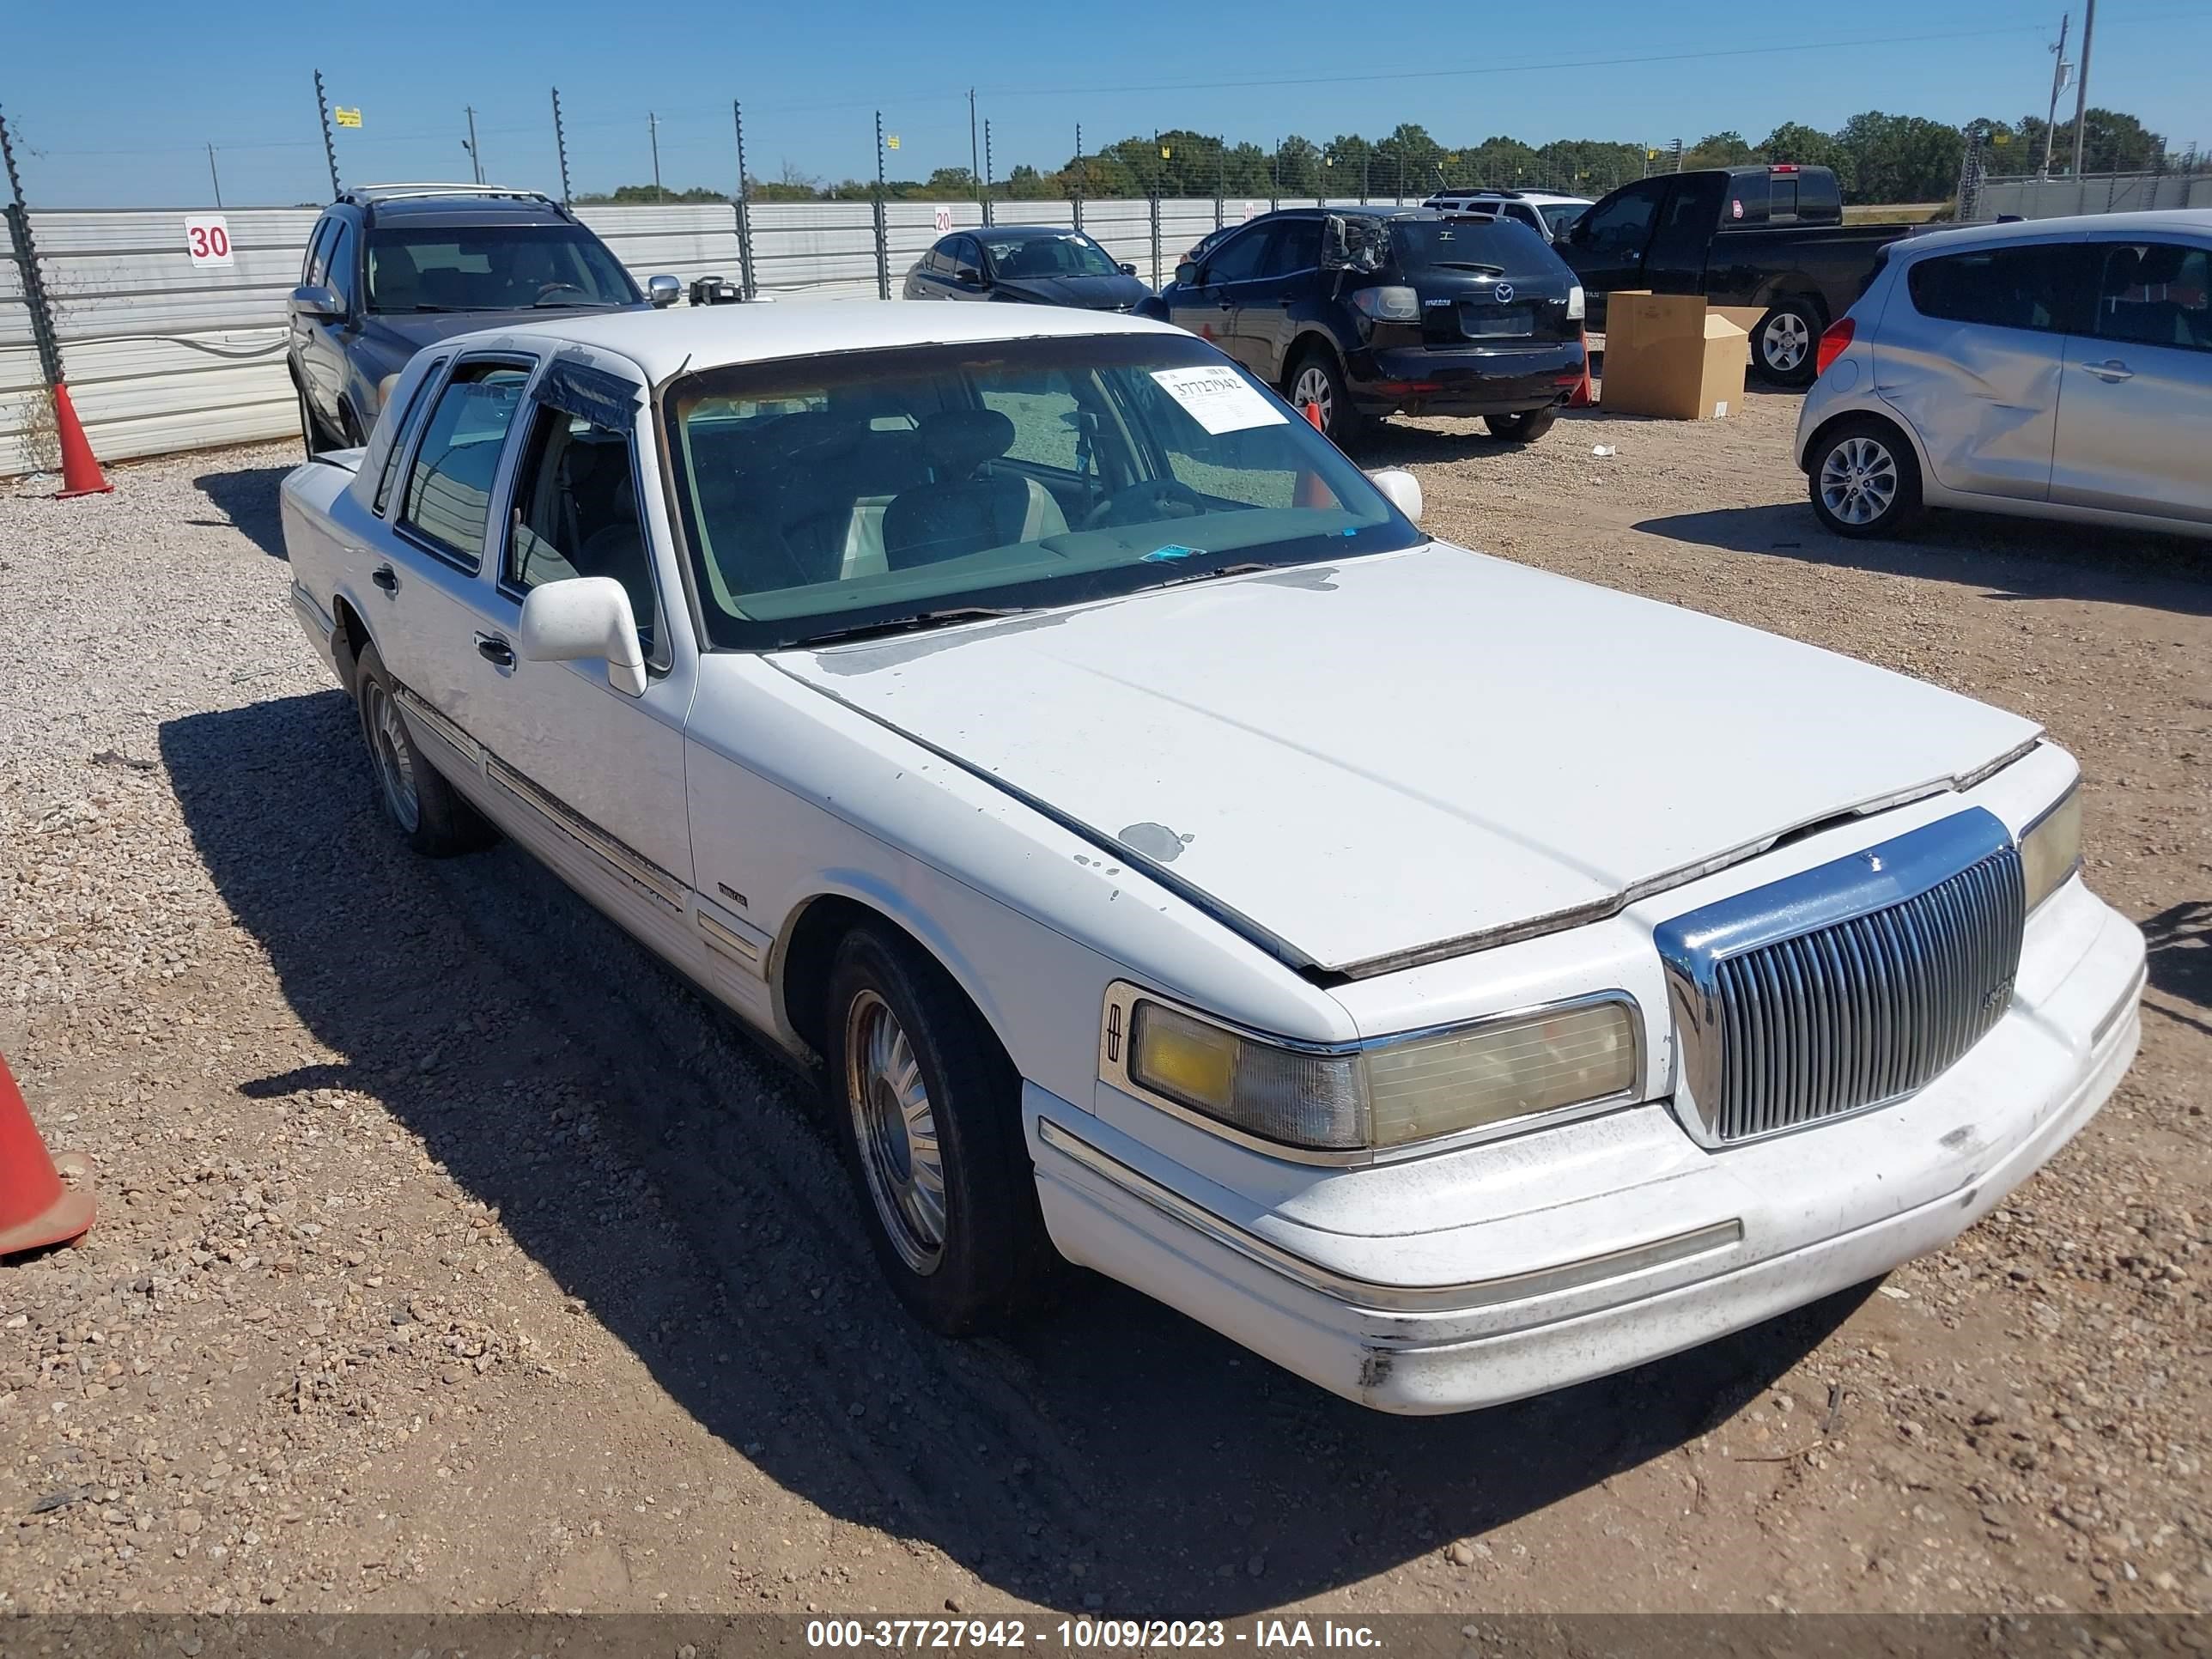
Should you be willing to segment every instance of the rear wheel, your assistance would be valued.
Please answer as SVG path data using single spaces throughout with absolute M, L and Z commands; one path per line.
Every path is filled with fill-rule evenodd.
M 1810 302 L 1796 298 L 1779 301 L 1759 324 L 1753 337 L 1753 362 L 1760 375 L 1771 382 L 1790 386 L 1810 386 L 1817 371 L 1817 342 L 1823 325 Z
M 1493 437 L 1508 442 L 1526 443 L 1540 437 L 1551 428 L 1557 418 L 1556 405 L 1538 410 L 1509 414 L 1493 414 L 1484 416 L 1485 424 Z
M 477 850 L 496 838 L 492 827 L 422 755 L 407 725 L 392 682 L 374 645 L 364 646 L 358 659 L 356 682 L 358 711 L 364 740 L 386 817 L 415 851 L 428 856 L 442 857 Z
M 1357 434 L 1360 419 L 1351 401 L 1346 386 L 1333 356 L 1322 347 L 1310 347 L 1294 360 L 1285 381 L 1285 394 L 1302 415 L 1310 407 L 1318 409 L 1321 430 L 1341 448 Z
M 1892 425 L 1874 416 L 1843 421 L 1823 435 L 1809 459 L 1808 477 L 1811 504 L 1823 525 L 1838 534 L 1856 538 L 1894 535 L 1918 513 L 1921 503 L 1921 480 L 1912 447 Z
M 863 926 L 842 939 L 831 969 L 824 1023 L 831 1103 L 849 1171 L 882 1270 L 902 1301 L 921 1322 L 946 1335 L 1004 1327 L 1039 1301 L 1060 1265 L 1038 1212 L 1035 1176 L 1023 1137 L 1018 1074 L 972 1005 L 938 965 L 889 927 Z

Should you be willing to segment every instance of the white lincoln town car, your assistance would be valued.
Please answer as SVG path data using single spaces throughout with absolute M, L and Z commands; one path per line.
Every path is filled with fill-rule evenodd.
M 1410 475 L 1362 472 L 1256 380 L 1200 339 L 1142 320 L 1060 309 L 850 304 L 559 319 L 447 340 L 413 361 L 367 446 L 301 466 L 283 488 L 297 615 L 356 702 L 383 810 L 420 853 L 456 854 L 503 832 L 824 1081 L 883 1271 L 915 1316 L 949 1334 L 1016 1319 L 1068 1261 L 1126 1282 L 1341 1396 L 1397 1413 L 1470 1409 L 1621 1370 L 1862 1282 L 1956 1237 L 2057 1151 L 2114 1088 L 2137 1044 L 2142 937 L 2081 881 L 2077 764 L 2025 719 L 1834 654 L 1431 540 Z

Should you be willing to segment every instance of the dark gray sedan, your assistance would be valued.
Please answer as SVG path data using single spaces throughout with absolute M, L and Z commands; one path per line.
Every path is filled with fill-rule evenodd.
M 1136 276 L 1133 264 L 1116 264 L 1101 246 L 1082 232 L 1067 227 L 993 226 L 944 235 L 908 273 L 902 292 L 908 300 L 983 300 L 1042 304 L 1126 313 L 1152 292 Z

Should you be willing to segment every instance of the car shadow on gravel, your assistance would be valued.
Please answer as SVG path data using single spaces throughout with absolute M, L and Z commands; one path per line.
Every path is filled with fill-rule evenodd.
M 1930 512 L 1899 539 L 1851 539 L 1824 530 L 1808 503 L 1800 501 L 1677 514 L 1641 520 L 1633 528 L 1668 539 L 1739 553 L 1768 555 L 1887 574 L 1954 581 L 1998 598 L 2072 599 L 2148 606 L 2192 615 L 2212 614 L 2212 544 L 2138 532 L 1965 513 Z
M 997 1589 L 1067 1610 L 1225 1617 L 1279 1606 L 1389 1571 L 1670 1454 L 1758 1399 L 1853 1311 L 1865 1287 L 1626 1374 L 1481 1413 L 1425 1420 L 1388 1418 L 1332 1397 L 1132 1291 L 1086 1277 L 1058 1310 L 1006 1340 L 949 1343 L 921 1332 L 880 1281 L 811 1091 L 724 1017 L 512 846 L 444 863 L 410 855 L 376 817 L 349 704 L 336 690 L 174 720 L 161 727 L 161 750 L 195 845 L 234 917 L 261 946 L 297 1018 L 335 1056 L 246 1084 L 260 1098 L 342 1088 L 371 1095 L 561 1287 L 643 1363 L 659 1392 L 766 1475 L 830 1515 L 936 1546 Z M 666 1409 L 658 1396 L 632 1397 L 640 1415 Z M 702 1583 L 719 1585 L 721 1562 L 700 1561 Z M 413 1212 L 451 1216 L 425 1193 Z
M 292 469 L 289 465 L 206 472 L 192 480 L 222 518 L 204 522 L 237 527 L 264 554 L 281 560 L 288 560 L 282 532 L 279 486 Z

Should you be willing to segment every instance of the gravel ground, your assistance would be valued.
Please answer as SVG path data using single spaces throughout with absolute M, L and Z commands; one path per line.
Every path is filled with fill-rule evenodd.
M 877 1281 L 807 1091 L 511 847 L 450 864 L 414 860 L 381 830 L 348 707 L 295 628 L 273 503 L 287 449 L 240 450 L 118 468 L 114 495 L 67 503 L 0 490 L 0 1036 L 51 1144 L 87 1154 L 104 1208 L 89 1241 L 0 1269 L 0 1608 L 986 1610 L 1020 1604 L 1176 1616 L 1304 1610 L 2203 1608 L 2212 1597 L 2206 1349 L 2212 860 L 2206 796 L 2212 574 L 2201 549 L 1996 521 L 1934 523 L 1911 544 L 1859 547 L 1820 533 L 1786 459 L 1795 400 L 1754 394 L 1740 421 L 1709 427 L 1578 416 L 1522 452 L 1443 420 L 1388 428 L 1365 457 L 1415 466 L 1437 532 L 1517 558 L 1777 629 L 1984 696 L 2040 719 L 2084 760 L 2093 880 L 2154 939 L 2142 1059 L 2111 1106 L 2051 1168 L 1953 1249 L 1860 1291 L 1632 1374 L 1470 1418 L 1402 1422 L 1337 1402 L 1141 1298 L 1102 1284 L 1014 1342 L 950 1346 L 917 1334 Z

